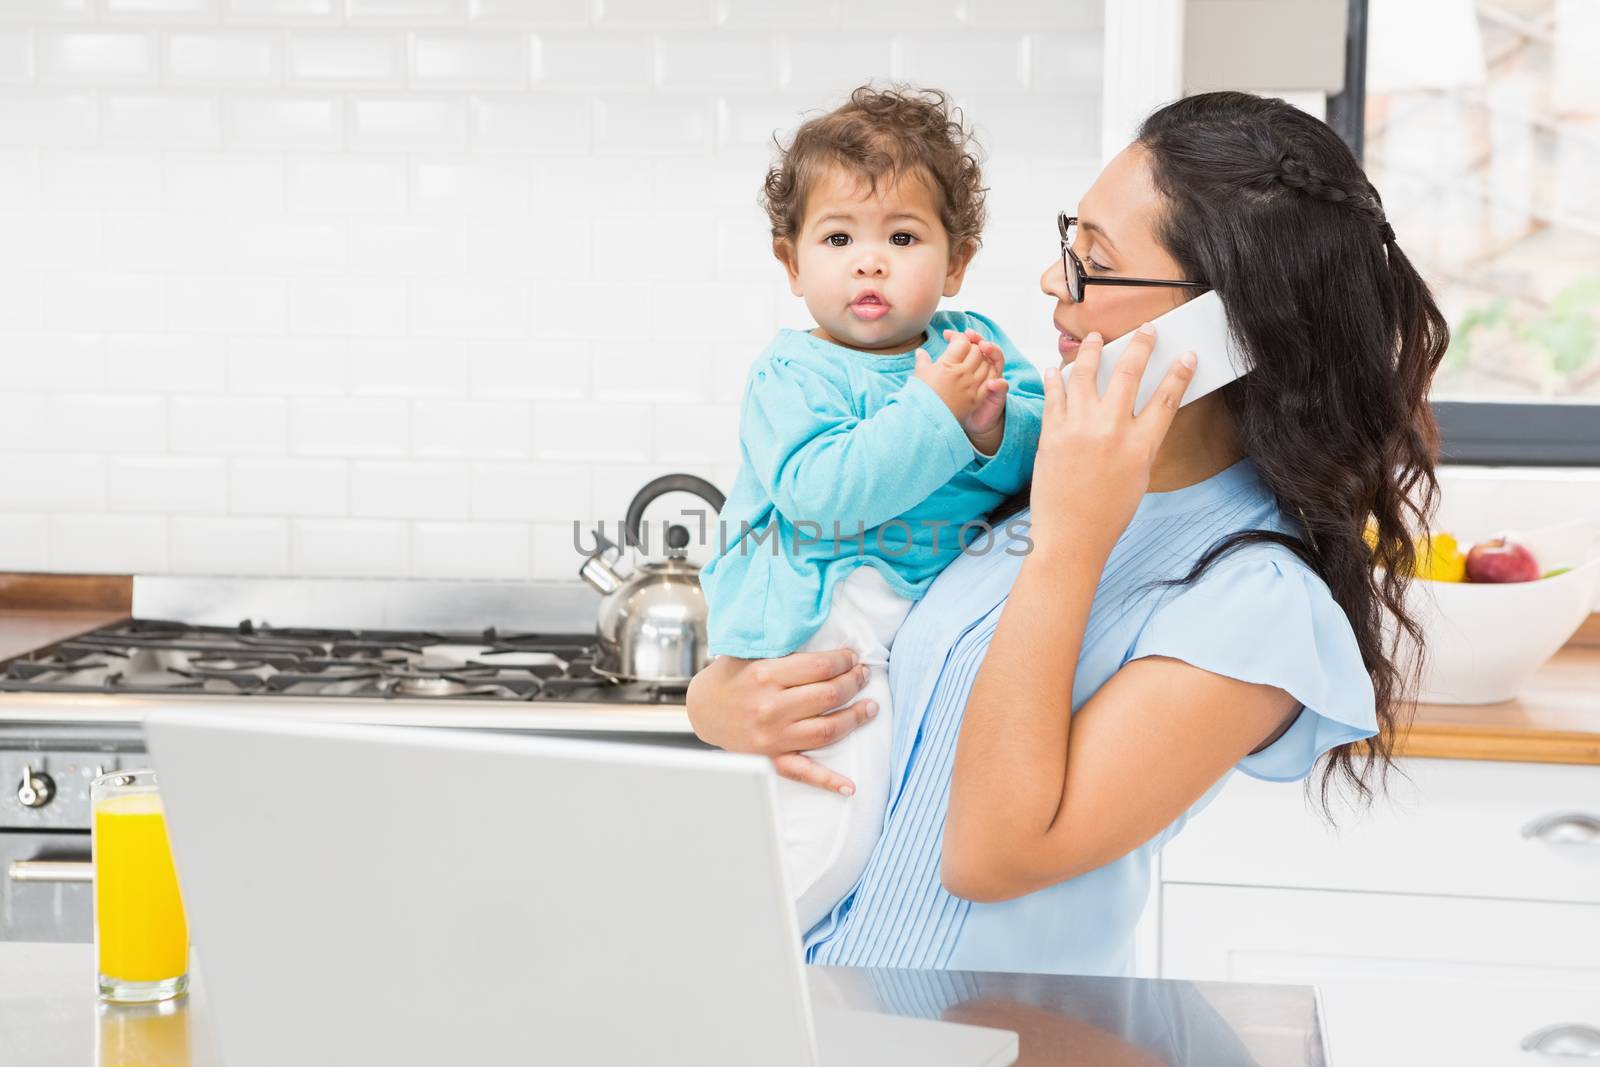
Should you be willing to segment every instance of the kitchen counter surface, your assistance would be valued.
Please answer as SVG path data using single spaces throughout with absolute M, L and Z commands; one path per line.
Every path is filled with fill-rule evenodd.
M 1317 998 L 1310 987 L 961 972 L 870 970 L 808 967 L 813 1003 L 1011 1029 L 1020 1034 L 1021 1065 L 1095 1065 L 1099 1067 L 1153 1067 L 1191 1064 L 1212 1067 L 1324 1067 L 1327 1063 Z M 93 951 L 90 945 L 0 943 L 0 1028 L 8 1064 L 17 1067 L 108 1067 L 131 1064 L 159 1064 L 163 1067 L 211 1067 L 220 1063 L 202 977 L 189 996 L 161 1005 L 129 1006 L 98 1005 L 93 990 Z

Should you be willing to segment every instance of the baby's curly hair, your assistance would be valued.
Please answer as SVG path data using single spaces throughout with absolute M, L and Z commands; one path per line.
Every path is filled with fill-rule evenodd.
M 800 229 L 807 196 L 821 174 L 836 166 L 866 179 L 875 192 L 880 179 L 894 180 L 907 173 L 925 172 L 939 196 L 941 219 L 949 237 L 952 254 L 966 243 L 978 247 L 985 218 L 985 195 L 976 141 L 945 93 L 902 86 L 880 90 L 868 85 L 854 89 L 845 105 L 802 124 L 787 147 L 778 143 L 779 157 L 766 176 L 761 201 L 770 221 L 774 242 L 791 240 Z

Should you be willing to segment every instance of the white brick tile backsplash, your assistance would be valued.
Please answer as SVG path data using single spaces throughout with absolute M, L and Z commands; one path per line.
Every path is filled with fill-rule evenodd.
M 226 517 L 174 517 L 169 528 L 171 568 L 172 572 L 205 575 L 276 576 L 287 574 L 289 565 L 289 525 L 287 520 Z
M 470 467 L 471 517 L 476 520 L 532 521 L 536 520 L 555 521 L 588 520 L 592 515 L 591 472 L 581 464 L 549 463 L 475 463 Z
M 105 383 L 104 339 L 98 334 L 55 334 L 8 331 L 0 334 L 0 381 L 6 382 L 7 392 L 99 390 Z
M 559 399 L 582 400 L 590 396 L 592 358 L 588 346 L 580 342 L 518 341 L 475 341 L 471 343 L 471 390 L 474 397 L 486 399 Z
M 469 19 L 474 24 L 487 26 L 506 25 L 540 27 L 555 26 L 586 26 L 590 20 L 590 0 L 469 0 Z
M 34 80 L 35 72 L 33 35 L 26 30 L 0 30 L 0 84 L 26 84 Z
M 258 156 L 231 153 L 225 156 L 170 154 L 165 160 L 165 190 L 167 207 L 176 212 L 187 212 L 267 214 L 281 212 L 284 204 L 284 164 L 281 156 Z
M 528 336 L 530 304 L 528 283 L 514 280 L 474 279 L 413 281 L 410 288 L 410 310 L 413 333 L 425 336 L 450 336 L 479 339 L 513 338 Z
M 595 0 L 595 15 L 597 23 L 602 26 L 709 27 L 716 22 L 716 0 Z
M 69 269 L 99 259 L 104 252 L 103 225 L 99 216 L 89 212 L 68 213 L 52 211 L 48 213 L 36 212 L 0 215 L 5 240 L 0 242 L 0 269 Z
M 728 490 L 737 462 L 737 421 L 749 365 L 780 326 L 809 327 L 805 304 L 789 294 L 757 199 L 773 142 L 865 81 L 922 80 L 955 91 L 987 147 L 988 243 L 953 305 L 994 314 L 1026 351 L 1049 352 L 1050 327 L 1029 282 L 1056 252 L 1051 218 L 1093 180 L 1098 149 L 1101 0 L 819 0 L 796 8 L 764 0 L 0 0 L 0 375 L 11 402 L 0 440 L 0 567 L 198 574 L 573 579 L 570 519 L 617 518 L 645 480 L 676 469 L 703 474 Z
M 276 25 L 323 24 L 337 22 L 343 18 L 343 0 L 220 0 L 224 18 L 233 23 L 271 26 Z
M 768 0 L 717 0 L 717 18 L 719 25 L 736 28 L 762 27 L 789 31 L 838 26 L 842 19 L 844 0 L 811 0 L 803 5 L 778 4 Z M 844 36 L 836 34 L 836 39 Z
M 337 395 L 347 392 L 347 338 L 312 336 L 273 336 L 269 337 L 234 337 L 227 340 L 227 384 L 229 391 L 236 394 L 277 394 L 290 396 Z
M 106 389 L 122 391 L 167 394 L 190 393 L 221 393 L 225 387 L 225 341 L 220 336 L 112 335 L 104 340 Z
M 543 155 L 581 153 L 588 151 L 592 137 L 591 107 L 589 101 L 579 96 L 559 96 L 551 94 L 478 94 L 470 99 L 471 138 L 473 150 L 493 152 L 505 151 L 536 152 Z
M 412 35 L 409 62 L 411 85 L 427 88 L 482 88 L 512 90 L 526 88 L 530 82 L 532 39 L 527 35 L 506 30 L 485 32 L 459 33 L 420 33 Z
M 655 456 L 659 461 L 686 464 L 707 464 L 732 461 L 737 462 L 739 455 L 739 407 L 734 404 L 658 404 L 655 408 Z
M 348 263 L 346 230 L 343 221 L 326 222 L 244 219 L 232 223 L 227 234 L 227 260 L 229 271 L 242 274 L 303 275 L 343 274 Z
M 600 252 L 588 221 L 566 223 L 551 220 L 513 221 L 502 220 L 473 222 L 470 233 L 470 270 L 473 275 L 490 278 L 579 279 L 590 277 L 593 257 Z M 628 238 L 634 259 L 638 259 L 637 231 Z
M 164 329 L 166 325 L 166 285 L 161 277 L 132 274 L 85 273 L 52 275 L 47 278 L 46 319 L 53 330 L 86 331 L 152 331 Z
M 170 35 L 166 41 L 166 68 L 170 85 L 179 87 L 198 86 L 255 86 L 276 84 L 281 72 L 281 39 L 274 34 L 235 32 L 183 32 Z
M 237 459 L 232 461 L 229 480 L 229 512 L 242 515 L 306 516 L 339 516 L 349 513 L 350 497 L 348 463 L 341 460 L 291 459 Z
M 405 456 L 411 445 L 411 413 L 407 402 L 399 399 L 301 399 L 293 402 L 290 419 L 293 452 L 298 455 L 357 457 Z
M 159 396 L 76 394 L 50 397 L 48 409 L 48 439 L 56 449 L 119 454 L 131 452 L 162 452 L 168 447 L 166 401 Z
M 168 320 L 172 329 L 182 332 L 249 333 L 280 333 L 286 330 L 288 315 L 288 289 L 286 280 L 277 278 L 226 276 L 176 276 L 168 279 Z
M 366 23 L 420 25 L 451 24 L 465 21 L 467 2 L 463 0 L 346 0 L 348 17 L 352 24 Z
M 0 479 L 7 488 L 0 502 L 0 515 L 14 512 L 93 512 L 105 509 L 107 494 L 106 462 L 101 456 L 15 453 L 0 456 Z
M 92 14 L 92 0 L 12 0 L 0 7 L 0 18 L 6 21 L 39 22 L 56 22 L 85 19 Z
M 308 519 L 291 522 L 291 572 L 297 575 L 388 578 L 405 576 L 409 570 L 409 524 L 400 521 Z
M 630 339 L 642 344 L 650 335 L 652 319 L 650 306 L 643 301 L 640 294 L 614 284 L 568 283 L 553 281 L 532 283 L 531 320 L 533 334 L 543 339 L 581 341 Z
M 461 226 L 448 223 L 387 220 L 354 220 L 350 226 L 350 271 L 356 276 L 461 275 L 467 271 L 469 236 Z
M 500 216 L 526 214 L 530 203 L 530 171 L 528 162 L 521 158 L 485 158 L 468 161 L 456 159 L 414 160 L 411 165 L 409 190 L 411 210 L 419 215 L 442 216 L 466 216 L 481 214 Z
M 313 158 L 290 161 L 287 166 L 287 196 L 290 209 L 299 213 L 341 216 L 399 213 L 405 211 L 407 200 L 407 165 L 403 156 L 390 159 L 373 159 L 342 157 Z
M 529 528 L 522 524 L 416 522 L 411 530 L 411 574 L 417 578 L 502 579 L 527 578 L 531 571 L 531 541 Z
M 227 488 L 224 463 L 221 459 L 163 457 L 113 457 L 109 465 L 109 507 L 115 512 L 148 512 L 166 514 L 192 513 L 217 514 L 225 510 Z
M 690 343 L 601 343 L 595 349 L 595 392 L 598 400 L 627 403 L 642 402 L 658 403 L 673 402 L 693 403 L 706 400 L 710 390 L 711 353 L 708 344 Z
M 107 267 L 121 271 L 144 271 L 164 273 L 199 273 L 220 271 L 224 261 L 225 232 L 222 220 L 215 216 L 188 216 L 147 212 L 136 214 L 106 215 L 103 228 L 104 260 Z
M 0 567 L 10 571 L 41 571 L 47 569 L 49 560 L 49 521 L 47 516 L 8 514 L 0 522 Z
M 532 457 L 534 433 L 528 404 L 514 401 L 494 401 L 420 400 L 415 403 L 413 413 L 413 450 L 416 455 L 433 458 L 495 459 L 526 459 Z
M 104 515 L 53 516 L 50 528 L 50 570 L 69 573 L 158 573 L 168 569 L 168 519 L 158 516 Z
M 469 515 L 470 469 L 466 463 L 358 461 L 351 464 L 351 514 L 358 517 L 381 518 L 466 519 Z
M 308 278 L 295 280 L 290 290 L 290 328 L 293 333 L 382 336 L 396 336 L 406 332 L 408 308 L 405 283 L 395 279 Z
M 16 145 L 43 148 L 94 144 L 99 137 L 99 102 L 93 94 L 85 92 L 35 90 L 30 88 L 0 88 L 0 145 Z
M 714 143 L 716 119 L 715 108 L 711 101 L 693 97 L 680 99 L 649 96 L 606 96 L 595 99 L 596 115 L 595 145 L 598 152 L 610 154 L 638 154 L 667 153 L 702 154 L 710 151 Z
M 231 97 L 226 106 L 226 116 L 229 130 L 228 141 L 233 146 L 258 149 L 316 150 L 336 149 L 342 146 L 343 120 L 341 101 L 331 97 L 257 97 Z
M 270 455 L 285 453 L 288 443 L 288 410 L 285 400 L 270 398 L 180 396 L 170 399 L 171 450 L 176 453 L 203 455 Z
M 396 88 L 404 82 L 405 40 L 399 34 L 370 32 L 316 33 L 291 33 L 286 46 L 286 73 L 289 84 L 310 87 L 344 86 L 366 88 Z
M 355 338 L 350 341 L 350 390 L 353 395 L 434 398 L 466 395 L 468 383 L 460 365 L 464 357 L 464 343 L 456 340 L 413 338 Z
M 647 90 L 654 84 L 656 64 L 654 41 L 648 33 L 613 31 L 554 31 L 535 34 L 532 39 L 534 87 L 542 90 L 593 92 Z
M 43 161 L 43 176 L 47 202 L 53 206 L 81 212 L 114 211 L 155 211 L 161 207 L 163 194 L 161 160 L 155 153 L 97 152 L 54 152 Z
M 542 461 L 589 461 L 644 462 L 649 459 L 652 447 L 652 429 L 651 408 L 648 404 L 536 402 L 533 423 L 536 458 Z
M 778 82 L 778 40 L 773 34 L 730 32 L 714 34 L 690 33 L 663 34 L 657 38 L 656 63 L 657 87 L 669 91 L 731 91 L 776 89 Z
M 896 52 L 892 36 L 888 32 L 845 35 L 834 33 L 787 33 L 780 40 L 779 85 L 784 90 L 816 95 L 815 107 L 824 107 L 831 101 L 842 100 L 849 91 L 874 78 L 884 79 L 898 74 L 894 62 Z
M 158 37 L 149 33 L 127 32 L 100 32 L 85 30 L 61 30 L 40 32 L 35 40 L 39 79 L 43 84 L 72 85 L 154 85 L 158 70 Z
M 434 151 L 463 149 L 467 142 L 467 107 L 463 101 L 444 97 L 434 98 L 407 96 L 388 98 L 359 98 L 350 102 L 351 145 L 356 148 L 396 151 Z

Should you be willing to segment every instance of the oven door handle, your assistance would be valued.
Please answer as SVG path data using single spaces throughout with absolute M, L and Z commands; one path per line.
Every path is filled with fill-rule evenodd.
M 93 881 L 94 866 L 92 861 L 50 860 L 12 860 L 8 868 L 8 875 L 11 881 L 18 883 L 88 883 Z

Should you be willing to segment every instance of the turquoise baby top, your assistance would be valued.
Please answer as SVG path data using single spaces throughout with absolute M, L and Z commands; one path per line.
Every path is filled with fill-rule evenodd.
M 992 553 L 961 556 L 940 575 L 897 633 L 890 660 L 893 721 L 892 775 L 884 829 L 862 875 L 849 893 L 805 937 L 807 961 L 823 964 L 1042 973 L 1121 974 L 1130 971 L 1134 929 L 1147 900 L 1153 856 L 1223 787 L 1221 781 L 1154 839 L 1096 870 L 1006 902 L 974 903 L 949 895 L 939 882 L 940 855 L 956 741 L 966 702 L 1023 558 L 1025 530 Z M 1236 765 L 1245 774 L 1272 781 L 1302 780 L 1328 749 L 1375 734 L 1374 692 L 1349 622 L 1320 577 L 1280 545 L 1250 545 L 1229 554 L 1191 585 L 1165 588 L 1156 583 L 1184 576 L 1206 548 L 1232 532 L 1255 529 L 1292 531 L 1251 462 L 1246 460 L 1193 487 L 1145 496 L 1105 566 L 1086 628 L 1071 701 L 1075 712 L 1124 664 L 1146 656 L 1174 657 L 1216 674 L 1282 688 L 1303 705 L 1284 736 Z
M 709 652 L 753 659 L 785 655 L 800 647 L 823 624 L 836 582 L 858 565 L 875 566 L 898 593 L 915 600 L 961 550 L 962 524 L 978 521 L 1030 479 L 1044 403 L 1041 375 L 992 321 L 974 313 L 938 312 L 930 324 L 924 348 L 936 362 L 947 348 L 942 331 L 975 329 L 1003 351 L 1008 390 L 1003 441 L 994 457 L 979 456 L 958 421 L 930 386 L 914 377 L 915 352 L 886 356 L 857 352 L 798 330 L 783 330 L 755 362 L 747 380 L 741 415 L 741 467 L 723 508 L 716 553 L 700 573 L 709 608 Z M 983 526 L 965 530 L 968 540 L 983 538 Z

